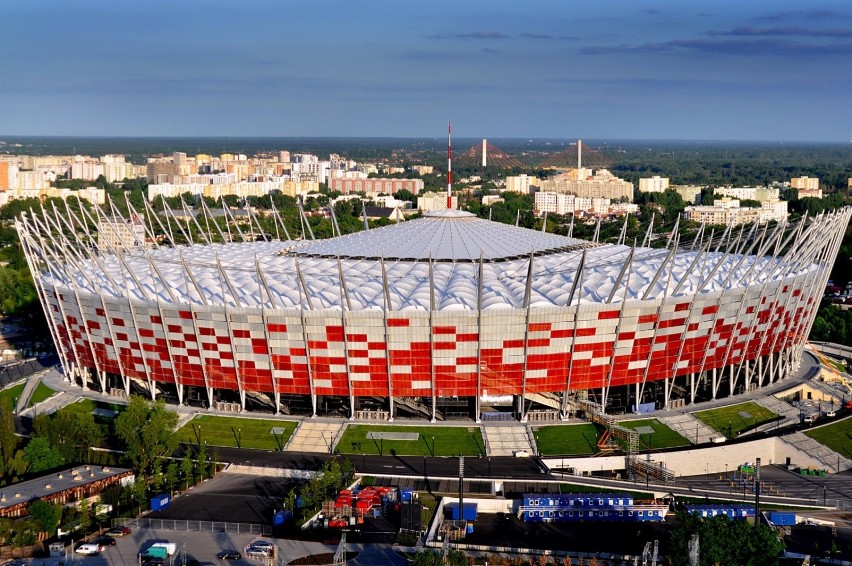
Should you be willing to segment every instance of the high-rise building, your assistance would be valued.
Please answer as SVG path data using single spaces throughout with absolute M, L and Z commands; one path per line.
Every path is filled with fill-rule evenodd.
M 605 169 L 595 171 L 594 175 L 588 178 L 574 179 L 569 176 L 559 175 L 553 178 L 541 182 L 539 186 L 542 191 L 546 191 L 570 194 L 577 196 L 589 198 L 608 198 L 614 201 L 626 199 L 632 201 L 634 189 L 633 184 L 615 176 Z
M 525 174 L 523 174 L 516 176 L 506 176 L 506 191 L 524 194 L 530 194 L 533 186 L 538 184 L 538 180 L 536 176 L 531 177 Z
M 640 178 L 639 183 L 639 191 L 648 193 L 652 192 L 657 193 L 663 192 L 669 188 L 669 178 L 663 178 L 659 176 L 654 176 L 650 178 Z
M 361 179 L 338 178 L 329 180 L 328 186 L 330 191 L 337 191 L 343 194 L 348 194 L 354 192 L 394 194 L 400 190 L 407 190 L 416 196 L 424 187 L 424 182 L 420 179 L 373 178 Z
M 796 189 L 816 190 L 819 189 L 819 178 L 813 178 L 806 176 L 791 178 L 790 184 L 791 188 Z

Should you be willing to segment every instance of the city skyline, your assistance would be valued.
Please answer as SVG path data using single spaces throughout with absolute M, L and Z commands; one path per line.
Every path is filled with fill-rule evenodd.
M 49 0 L 42 2 L 5 2 L 0 9 L 0 31 L 6 40 L 0 67 L 0 135 L 111 136 L 439 137 L 448 119 L 460 137 L 678 139 L 849 142 L 851 118 L 846 96 L 852 81 L 841 72 L 852 60 L 852 8 L 833 0 L 803 6 L 793 2 L 715 2 L 699 6 L 669 2 L 610 2 L 603 5 L 547 2 L 528 4 L 504 2 L 430 3 L 254 2 L 238 7 L 223 2 L 116 4 L 93 0 L 70 5 Z

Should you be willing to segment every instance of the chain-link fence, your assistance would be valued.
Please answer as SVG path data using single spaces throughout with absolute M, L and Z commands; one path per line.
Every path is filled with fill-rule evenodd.
M 132 528 L 143 529 L 179 531 L 206 532 L 223 532 L 233 534 L 248 534 L 262 536 L 269 536 L 273 533 L 271 525 L 214 521 L 178 520 L 141 518 L 136 519 L 113 519 L 113 526 L 125 525 Z

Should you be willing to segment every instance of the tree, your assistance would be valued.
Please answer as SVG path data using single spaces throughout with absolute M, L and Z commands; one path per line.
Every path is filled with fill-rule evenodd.
M 24 453 L 29 463 L 29 472 L 36 473 L 54 469 L 64 465 L 64 459 L 58 448 L 51 446 L 47 439 L 40 437 L 33 437 L 24 449 Z
M 78 505 L 79 514 L 78 517 L 78 522 L 84 535 L 89 531 L 93 522 L 92 509 L 88 501 L 86 500 L 81 500 Z
M 184 482 L 184 488 L 182 489 L 187 489 L 189 485 L 189 482 L 193 480 L 193 475 L 194 467 L 192 459 L 190 458 L 189 449 L 184 454 L 180 464 L 180 472 Z
M 38 499 L 29 505 L 28 511 L 40 530 L 51 535 L 55 533 L 60 523 L 62 512 L 62 505 Z
M 137 473 L 142 474 L 149 470 L 155 461 L 174 452 L 178 444 L 177 438 L 174 434 L 178 421 L 178 414 L 167 409 L 163 399 L 152 403 L 139 396 L 130 396 L 126 410 L 115 419 L 115 433 L 124 446 L 126 456 Z
M 38 415 L 34 421 L 35 436 L 46 440 L 49 444 L 57 449 L 66 463 L 87 462 L 90 447 L 100 445 L 103 441 L 103 434 L 91 413 L 80 413 L 61 411 L 50 415 L 44 414 Z
M 723 515 L 703 520 L 696 515 L 680 510 L 677 514 L 677 526 L 670 532 L 669 553 L 672 563 L 676 566 L 688 564 L 688 542 L 694 534 L 698 534 L 700 542 L 700 554 L 699 561 L 702 566 L 711 566 L 715 564 L 735 564 L 745 566 L 768 566 L 777 564 L 784 545 L 774 532 L 763 524 L 753 525 L 744 521 L 732 520 Z
M 178 465 L 176 461 L 172 459 L 170 459 L 166 467 L 164 477 L 164 481 L 165 485 L 168 490 L 173 490 L 177 488 L 179 489 L 178 482 Z
M 11 475 L 12 467 L 12 461 L 18 448 L 19 440 L 15 433 L 15 425 L 13 409 L 11 400 L 6 400 L 6 403 L 0 403 L 0 478 Z

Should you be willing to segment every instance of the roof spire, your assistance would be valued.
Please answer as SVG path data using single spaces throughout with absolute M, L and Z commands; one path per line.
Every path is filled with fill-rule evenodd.
M 451 134 L 451 122 L 448 122 L 448 171 L 447 194 L 447 209 L 453 209 L 452 202 L 451 188 L 452 186 L 452 157 Z

